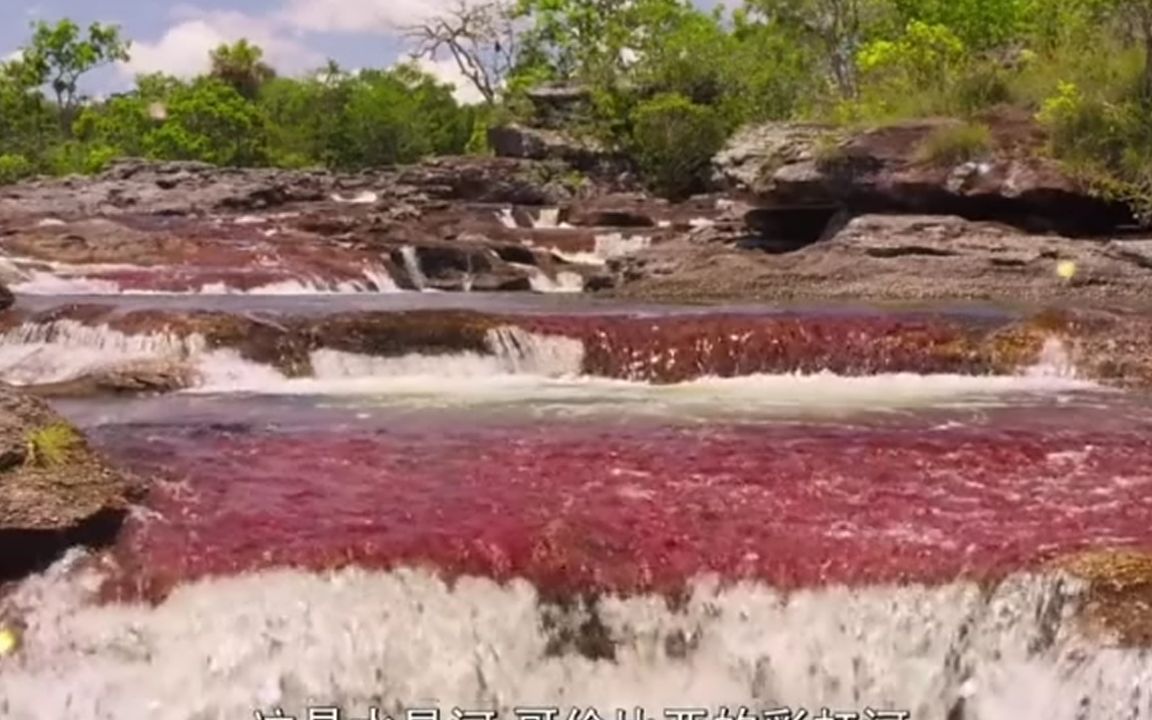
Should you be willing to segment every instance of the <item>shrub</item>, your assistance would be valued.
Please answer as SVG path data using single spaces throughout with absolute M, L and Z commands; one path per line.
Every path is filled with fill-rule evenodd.
M 33 173 L 33 168 L 31 163 L 24 155 L 18 154 L 0 154 L 0 185 L 15 183 L 29 176 Z
M 1038 116 L 1049 132 L 1049 149 L 1053 156 L 1063 161 L 1070 172 L 1099 197 L 1128 204 L 1139 218 L 1146 222 L 1152 221 L 1152 130 L 1146 120 L 1146 109 L 1139 100 L 1111 101 L 1086 95 L 1075 83 L 1062 82 L 1054 95 L 1046 100 Z
M 723 121 L 712 108 L 696 104 L 679 94 L 661 94 L 639 105 L 632 114 L 632 150 L 637 163 L 646 180 L 656 192 L 671 198 L 681 198 L 689 195 L 704 184 L 711 159 L 720 149 L 726 138 Z
M 945 126 L 936 130 L 924 140 L 918 151 L 919 161 L 939 165 L 953 165 L 970 161 L 987 152 L 992 144 L 991 134 L 987 126 L 975 123 L 966 123 L 958 125 Z
M 26 463 L 46 467 L 57 466 L 68 462 L 74 449 L 79 445 L 81 439 L 76 430 L 66 423 L 61 422 L 49 425 L 34 431 L 29 434 L 26 441 Z

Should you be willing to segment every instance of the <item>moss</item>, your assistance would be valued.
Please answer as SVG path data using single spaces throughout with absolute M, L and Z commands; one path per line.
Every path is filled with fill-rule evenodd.
M 82 443 L 82 438 L 76 430 L 66 423 L 60 422 L 51 424 L 30 432 L 26 439 L 26 463 L 42 467 L 54 467 L 68 463 L 72 458 L 73 452 Z

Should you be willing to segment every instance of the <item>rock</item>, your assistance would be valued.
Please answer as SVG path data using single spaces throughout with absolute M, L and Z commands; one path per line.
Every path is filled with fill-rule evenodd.
M 857 212 L 948 214 L 975 220 L 994 220 L 1009 223 L 1031 232 L 1055 232 L 1068 235 L 1099 234 L 1133 222 L 1132 215 L 1124 205 L 1095 198 L 1042 151 L 1043 133 L 1029 116 L 1003 112 L 980 119 L 990 129 L 990 146 L 969 162 L 933 161 L 924 151 L 936 134 L 952 132 L 961 122 L 948 119 L 911 121 L 853 134 L 823 126 L 776 123 L 748 128 L 738 133 L 714 160 L 715 179 L 726 189 L 753 197 L 759 206 L 775 208 L 833 206 Z
M 1147 284 L 1152 281 L 1152 240 L 1091 241 L 1029 234 L 1004 224 L 971 221 L 955 216 L 895 215 L 866 215 L 854 218 L 830 237 L 792 252 L 767 253 L 714 241 L 710 228 L 608 263 L 617 279 L 616 295 L 634 299 L 780 300 L 819 299 L 890 300 L 976 299 L 1015 302 L 1039 301 L 1096 302 L 1107 299 L 1145 301 Z M 1059 277 L 1056 269 L 1062 261 L 1073 261 L 1079 270 L 1071 282 Z
M 195 367 L 178 361 L 146 359 L 97 368 L 76 378 L 62 381 L 21 387 L 23 391 L 41 397 L 85 397 L 105 395 L 147 394 L 171 392 L 192 387 L 200 377 Z
M 492 127 L 488 132 L 489 143 L 498 157 L 546 161 L 560 161 L 580 171 L 603 177 L 617 176 L 629 172 L 632 168 L 626 157 L 621 154 L 613 152 L 601 144 L 589 139 L 581 139 L 559 130 L 543 128 L 532 128 L 517 124 Z
M 4 311 L 11 307 L 15 302 L 15 298 L 12 292 L 6 285 L 0 284 L 0 311 Z
M 528 90 L 526 94 L 533 107 L 532 124 L 539 127 L 552 128 L 560 128 L 571 125 L 582 117 L 586 117 L 592 108 L 592 93 L 589 88 L 580 86 L 538 86 Z
M 668 215 L 668 204 L 643 195 L 606 195 L 575 203 L 564 214 L 563 221 L 570 225 L 578 227 L 596 227 L 615 228 L 638 227 L 654 227 L 658 225 L 658 219 Z
M 47 566 L 69 547 L 78 544 L 104 544 L 114 537 L 137 488 L 134 482 L 106 465 L 88 446 L 84 437 L 43 402 L 8 386 L 0 386 L 0 580 L 14 579 Z

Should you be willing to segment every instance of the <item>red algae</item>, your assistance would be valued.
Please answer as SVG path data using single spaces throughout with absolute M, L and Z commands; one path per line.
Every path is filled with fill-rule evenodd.
M 710 315 L 702 317 L 614 318 L 550 317 L 519 321 L 520 325 L 540 332 L 580 338 L 585 346 L 584 372 L 591 374 L 639 381 L 672 383 L 707 375 L 727 377 L 766 372 L 805 372 L 828 371 L 846 374 L 868 374 L 880 372 L 910 372 L 929 373 L 1006 371 L 1031 360 L 1040 345 L 1026 343 L 1014 357 L 1001 357 L 986 319 L 961 321 L 943 316 L 920 319 L 862 315 Z
M 528 579 L 545 593 L 678 591 L 699 574 L 714 573 L 726 580 L 759 579 L 784 590 L 832 583 L 945 582 L 959 577 L 989 579 L 1093 547 L 1152 549 L 1152 442 L 1145 433 L 973 428 L 941 431 L 808 425 L 612 428 L 553 424 L 484 428 L 363 432 L 231 433 L 225 430 L 165 430 L 153 438 L 133 429 L 103 439 L 104 449 L 142 472 L 167 476 L 148 502 L 161 519 L 131 522 L 115 552 L 121 569 L 110 590 L 116 598 L 160 597 L 177 582 L 285 565 L 308 568 L 428 566 L 446 574 Z

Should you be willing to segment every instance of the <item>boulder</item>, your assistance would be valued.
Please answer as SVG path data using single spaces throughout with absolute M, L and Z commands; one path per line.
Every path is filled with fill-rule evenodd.
M 138 487 L 132 480 L 108 466 L 89 447 L 84 437 L 44 402 L 8 386 L 0 386 L 0 580 L 14 579 L 46 567 L 69 547 L 80 544 L 96 545 L 108 542 L 114 537 Z
M 1129 209 L 1122 204 L 1096 198 L 1065 172 L 1059 162 L 1043 154 L 1044 133 L 1029 116 L 1004 112 L 980 118 L 990 134 L 986 149 L 972 148 L 966 161 L 949 160 L 946 152 L 933 155 L 930 148 L 951 134 L 964 131 L 959 120 L 948 119 L 918 120 L 857 132 L 816 125 L 773 123 L 747 128 L 738 133 L 714 159 L 715 179 L 723 188 L 752 198 L 759 206 L 768 208 L 829 207 L 860 213 L 911 213 L 960 216 L 967 219 L 1001 221 L 1035 233 L 1052 232 L 1068 235 L 1100 234 L 1134 222 Z

